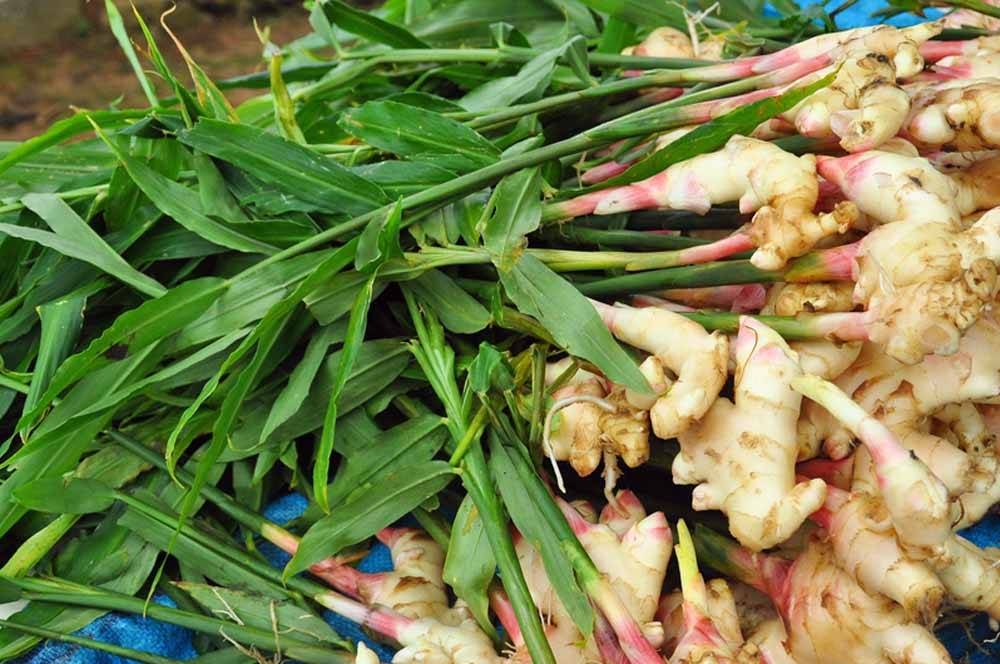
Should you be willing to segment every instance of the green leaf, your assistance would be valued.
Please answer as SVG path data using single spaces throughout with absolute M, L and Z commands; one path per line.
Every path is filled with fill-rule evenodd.
M 542 178 L 538 167 L 520 171 L 504 178 L 497 187 L 493 197 L 494 215 L 486 224 L 483 230 L 484 243 L 498 269 L 505 271 L 510 269 L 526 243 L 526 236 L 538 228 L 541 220 L 542 213 L 541 196 Z
M 307 643 L 331 643 L 343 648 L 347 645 L 332 628 L 318 616 L 298 605 L 258 595 L 254 595 L 222 587 L 183 582 L 178 582 L 174 584 L 187 593 L 211 615 L 222 615 L 246 625 L 269 631 L 277 631 L 283 636 L 288 633 L 291 638 Z
M 575 39 L 568 44 L 563 59 L 584 86 L 592 86 L 597 84 L 590 72 L 589 56 L 587 42 L 582 39 Z
M 223 176 L 210 157 L 200 152 L 194 152 L 193 161 L 198 180 L 198 187 L 202 211 L 208 216 L 222 219 L 231 222 L 247 222 L 247 217 L 229 190 Z
M 24 484 L 40 478 L 57 476 L 74 468 L 82 455 L 93 443 L 94 438 L 107 424 L 109 418 L 99 416 L 95 416 L 80 423 L 71 430 L 63 432 L 59 439 L 46 449 L 44 454 L 32 454 L 20 461 L 14 471 L 7 476 L 0 485 L 0 537 L 7 533 L 27 511 L 13 500 L 13 491 Z M 29 445 L 21 449 L 28 449 Z
M 194 128 L 180 132 L 177 139 L 196 149 L 228 162 L 291 196 L 316 206 L 319 210 L 357 215 L 373 210 L 391 202 L 381 188 L 341 166 L 333 160 L 322 156 L 302 146 L 248 125 L 237 125 L 203 118 Z
M 833 72 L 806 86 L 792 89 L 778 96 L 764 99 L 748 104 L 699 126 L 663 149 L 656 151 L 618 176 L 605 181 L 590 189 L 600 189 L 627 184 L 650 177 L 675 164 L 701 154 L 721 149 L 733 135 L 749 135 L 762 123 L 792 108 L 817 91 L 829 85 L 835 78 L 837 72 Z
M 385 21 L 368 12 L 355 9 L 338 0 L 320 0 L 319 4 L 328 20 L 347 32 L 354 34 L 374 42 L 397 48 L 427 48 L 427 44 L 420 40 L 403 27 Z
M 448 330 L 462 334 L 471 334 L 481 331 L 490 323 L 491 317 L 486 308 L 470 295 L 445 273 L 439 270 L 431 269 L 412 280 L 405 282 L 403 287 L 412 290 L 421 300 L 428 307 L 434 312 Z
M 355 167 L 352 171 L 383 188 L 390 195 L 398 197 L 417 193 L 431 187 L 454 179 L 458 175 L 453 171 L 433 163 L 409 161 L 399 161 L 393 160 L 373 163 Z
M 115 491 L 102 482 L 92 479 L 68 478 L 43 478 L 22 485 L 13 492 L 14 498 L 27 509 L 49 513 L 85 514 L 106 511 L 116 500 Z
M 439 166 L 456 171 L 465 172 L 491 165 L 499 159 L 500 151 L 488 140 L 472 129 L 463 124 L 432 111 L 393 101 L 370 101 L 357 108 L 344 113 L 338 123 L 343 129 L 366 143 L 405 158 L 432 161 Z
M 432 461 L 396 471 L 380 477 L 359 488 L 352 500 L 337 506 L 311 527 L 304 535 L 295 554 L 283 571 L 286 577 L 305 570 L 312 564 L 336 553 L 373 535 L 381 529 L 388 526 L 445 488 L 454 476 L 454 471 L 446 462 Z
M 387 259 L 402 257 L 402 251 L 399 241 L 399 233 L 402 221 L 402 198 L 384 215 L 380 215 L 367 224 L 359 238 L 357 254 L 355 260 L 355 268 L 360 272 L 373 275 Z
M 21 588 L 9 580 L 8 580 L 0 576 L 0 603 L 7 603 L 17 601 L 23 596 L 23 592 Z
M 83 313 L 87 298 L 85 294 L 72 296 L 45 304 L 38 308 L 41 325 L 38 356 L 33 370 L 31 382 L 23 407 L 23 412 L 32 411 L 58 368 L 71 353 L 79 337 L 83 323 Z
M 531 100 L 540 96 L 548 86 L 554 72 L 556 63 L 573 44 L 583 38 L 578 36 L 565 43 L 538 55 L 521 67 L 517 75 L 495 79 L 474 89 L 460 100 L 461 105 L 468 111 L 480 111 L 505 107 L 526 98 Z
M 306 398 L 330 347 L 345 340 L 347 325 L 335 323 L 321 328 L 319 333 L 311 336 L 302 358 L 290 375 L 287 383 L 275 400 L 267 419 L 260 433 L 259 442 L 263 443 L 282 424 L 296 414 Z
M 104 138 L 137 185 L 163 213 L 171 217 L 181 225 L 211 242 L 238 251 L 253 253 L 273 254 L 277 251 L 274 247 L 245 236 L 225 225 L 217 222 L 206 216 L 202 208 L 199 194 L 179 183 L 169 179 L 153 170 L 143 162 L 127 154 L 112 141 L 109 141 L 99 129 L 98 134 Z
M 589 635 L 593 629 L 593 611 L 589 600 L 577 583 L 572 564 L 564 549 L 558 532 L 547 523 L 546 515 L 534 502 L 528 490 L 524 485 L 510 455 L 518 452 L 509 450 L 497 442 L 491 431 L 491 438 L 489 466 L 504 503 L 512 520 L 519 531 L 541 555 L 548 579 L 567 612 L 584 635 Z
M 328 324 L 341 318 L 349 312 L 359 291 L 366 283 L 369 277 L 363 272 L 351 271 L 339 275 L 328 283 L 315 291 L 312 296 L 306 298 L 306 304 L 310 312 L 320 324 Z M 387 283 L 377 279 L 375 286 L 375 297 L 379 295 Z
M 204 114 L 204 110 L 174 75 L 162 54 L 148 26 L 135 5 L 132 4 L 133 14 L 144 36 L 147 46 L 147 55 L 160 75 L 173 90 L 180 102 L 179 106 L 185 124 L 189 126 L 193 120 Z
M 338 415 L 338 402 L 354 366 L 364 340 L 377 272 L 373 272 L 362 289 L 358 292 L 349 317 L 346 336 L 333 382 L 320 439 L 317 448 L 313 471 L 313 490 L 316 501 L 325 512 L 330 512 L 330 504 L 328 492 L 329 472 Z
M 72 258 L 86 262 L 151 297 L 159 297 L 167 291 L 159 282 L 135 269 L 126 261 L 59 197 L 52 194 L 29 194 L 23 198 L 23 203 L 45 221 L 55 233 L 49 233 L 31 228 L 0 224 L 0 232 L 38 242 Z
M 492 390 L 505 391 L 514 388 L 514 374 L 506 356 L 494 346 L 486 342 L 481 342 L 478 353 L 470 364 L 468 369 L 469 379 L 469 387 L 478 394 L 485 395 Z
M 622 51 L 626 47 L 636 42 L 635 31 L 635 25 L 616 17 L 611 16 L 605 23 L 596 51 L 600 53 L 607 53 L 616 54 Z
M 573 355 L 591 361 L 612 381 L 643 393 L 650 393 L 650 388 L 633 360 L 611 335 L 593 306 L 575 287 L 531 255 L 524 254 L 514 264 L 509 272 L 500 271 L 501 281 L 508 295 L 522 313 L 537 318 L 559 344 Z
M 196 495 L 200 480 L 222 452 L 232 426 L 244 399 L 256 381 L 257 375 L 270 350 L 295 309 L 306 295 L 323 282 L 331 278 L 350 263 L 355 253 L 356 243 L 352 241 L 329 254 L 321 264 L 289 294 L 271 307 L 251 333 L 226 359 L 215 375 L 204 385 L 196 398 L 182 413 L 168 439 L 165 454 L 171 472 L 181 451 L 175 450 L 175 445 L 186 424 L 215 391 L 229 370 L 256 346 L 256 351 L 250 363 L 240 371 L 234 386 L 227 393 L 213 430 L 212 443 L 199 464 L 189 497 Z M 182 508 L 182 519 L 189 514 Z
M 181 349 L 215 339 L 260 320 L 276 304 L 292 292 L 298 284 L 316 270 L 328 256 L 329 252 L 314 252 L 268 265 L 249 274 L 234 277 L 226 291 L 200 316 L 185 327 L 174 341 L 175 348 Z
M 170 290 L 160 298 L 148 301 L 137 307 L 122 314 L 96 339 L 84 350 L 70 357 L 60 366 L 36 407 L 24 413 L 18 429 L 36 421 L 42 411 L 65 389 L 96 369 L 126 358 L 153 343 L 179 330 L 200 316 L 225 289 L 225 282 L 220 279 L 207 277 L 186 282 Z
M 433 415 L 424 415 L 405 422 L 377 435 L 369 444 L 346 455 L 329 489 L 330 504 L 338 504 L 347 499 L 359 488 L 374 482 L 378 478 L 421 463 L 429 462 L 442 447 L 448 436 L 441 418 Z
M 286 86 L 281 72 L 282 56 L 275 46 L 268 44 L 264 53 L 273 48 L 269 66 L 272 98 L 277 127 L 283 138 L 303 145 L 308 144 L 296 119 L 295 106 Z
M 93 131 L 92 122 L 105 127 L 121 126 L 130 120 L 142 118 L 150 113 L 146 110 L 126 110 L 124 111 L 89 111 L 81 112 L 69 118 L 55 122 L 43 133 L 19 144 L 0 160 L 0 174 L 30 157 L 72 138 Z
M 636 25 L 650 27 L 670 26 L 686 31 L 685 10 L 681 4 L 673 5 L 655 0 L 579 0 L 585 5 L 597 11 Z
M 495 630 L 490 619 L 489 610 L 488 588 L 495 574 L 496 560 L 486 534 L 481 517 L 470 496 L 466 496 L 462 503 L 454 520 L 443 573 L 443 579 L 454 591 L 457 597 L 463 600 L 469 607 L 481 628 L 492 637 L 496 638 Z
M 154 90 L 137 56 L 124 24 L 123 19 L 113 0 L 105 0 L 105 7 L 110 28 L 125 56 L 133 70 L 151 106 L 158 107 L 159 103 Z

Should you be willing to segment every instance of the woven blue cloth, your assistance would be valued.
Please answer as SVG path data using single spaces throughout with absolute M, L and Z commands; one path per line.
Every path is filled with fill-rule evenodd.
M 133 615 L 108 614 L 75 633 L 80 636 L 115 645 L 143 651 L 179 660 L 193 659 L 197 654 L 192 644 L 192 635 L 189 630 L 166 623 Z M 114 655 L 67 643 L 47 641 L 26 656 L 15 660 L 15 664 L 119 664 L 123 662 L 134 662 Z M 153 602 L 167 606 L 176 607 L 175 603 L 164 595 L 155 595 Z

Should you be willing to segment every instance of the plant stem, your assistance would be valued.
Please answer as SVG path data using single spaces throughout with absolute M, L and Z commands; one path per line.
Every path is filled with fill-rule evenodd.
M 33 626 L 0 619 L 0 627 L 42 638 L 64 642 L 95 650 L 106 652 L 110 654 L 129 659 L 150 664 L 176 664 L 176 660 L 141 651 L 123 647 L 40 627 Z
M 584 226 L 575 223 L 556 226 L 542 232 L 541 236 L 547 240 L 553 241 L 564 240 L 573 244 L 609 246 L 639 249 L 678 250 L 708 244 L 708 240 L 678 235 L 630 230 L 609 230 Z
M 56 192 L 54 195 L 64 200 L 74 200 L 98 195 L 106 192 L 110 189 L 110 184 L 101 184 L 62 192 Z M 0 214 L 13 212 L 17 212 L 25 208 L 24 204 L 20 202 L 0 206 Z
M 58 542 L 79 519 L 81 515 L 67 514 L 61 514 L 22 543 L 0 569 L 0 576 L 11 577 L 18 577 L 26 575 Z
M 216 636 L 223 634 L 241 643 L 263 648 L 273 652 L 277 650 L 276 636 L 271 632 L 219 619 L 192 613 L 153 603 L 149 603 L 139 598 L 62 581 L 45 581 L 37 579 L 7 579 L 24 590 L 23 598 L 32 601 L 95 608 L 141 615 L 196 631 Z M 349 660 L 327 647 L 316 646 L 299 641 L 284 633 L 280 638 L 280 650 L 289 657 L 308 662 L 322 663 L 331 662 L 338 664 Z
M 519 449 L 509 448 L 508 456 L 516 468 L 534 504 L 545 514 L 547 523 L 555 526 L 564 551 L 571 563 L 580 585 L 611 625 L 628 660 L 634 664 L 663 662 L 661 658 L 651 646 L 605 576 L 601 573 L 577 538 L 563 513 L 536 472 L 524 455 L 523 445 Z M 490 443 L 498 445 L 502 444 L 497 440 Z
M 488 413 L 484 406 L 480 406 L 475 416 L 462 437 L 456 445 L 454 452 L 449 460 L 449 464 L 453 466 L 458 466 L 474 442 L 480 437 L 485 426 Z
M 774 330 L 788 341 L 824 339 L 828 338 L 843 342 L 868 340 L 868 333 L 862 321 L 865 314 L 861 312 L 840 314 L 800 314 L 796 316 L 777 316 L 755 315 L 751 316 Z M 725 332 L 733 335 L 738 331 L 740 318 L 746 314 L 711 311 L 679 311 L 677 313 L 698 323 L 708 330 Z
M 793 283 L 806 283 L 824 281 L 851 281 L 850 261 L 846 259 L 856 251 L 855 245 L 846 245 L 840 248 L 811 253 L 793 260 L 784 269 L 771 271 L 758 269 L 747 260 L 727 261 L 656 270 L 578 283 L 577 288 L 585 295 L 593 298 L 674 288 L 704 287 L 734 284 L 786 282 Z
M 378 58 L 383 64 L 438 62 L 499 64 L 506 63 L 525 63 L 545 52 L 537 49 L 508 46 L 501 48 L 458 48 L 377 50 L 363 50 L 341 53 L 341 60 L 353 60 Z M 706 66 L 705 60 L 681 58 L 665 58 L 641 56 L 631 56 L 607 53 L 590 52 L 587 57 L 590 64 L 597 67 L 621 68 L 638 70 L 643 69 L 677 69 L 702 68 Z

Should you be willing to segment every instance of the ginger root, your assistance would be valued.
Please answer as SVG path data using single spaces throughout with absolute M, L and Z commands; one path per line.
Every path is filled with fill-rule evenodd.
M 660 173 L 637 183 L 587 194 L 558 205 L 557 216 L 569 218 L 587 214 L 605 215 L 645 208 L 662 208 L 705 213 L 714 205 L 738 201 L 741 213 L 754 213 L 749 235 L 757 249 L 750 260 L 760 269 L 779 269 L 791 258 L 804 254 L 824 238 L 845 232 L 857 218 L 857 209 L 851 203 L 840 203 L 829 213 L 814 213 L 819 194 L 814 155 L 795 156 L 768 142 L 734 135 L 721 151 L 703 154 L 674 165 Z
M 582 513 L 575 507 L 559 499 L 559 504 L 580 541 L 602 574 L 608 577 L 616 593 L 633 619 L 640 625 L 646 638 L 656 647 L 662 642 L 663 634 L 659 623 L 654 620 L 659 595 L 671 554 L 672 538 L 670 530 L 661 511 L 648 515 L 636 496 L 629 491 L 617 493 L 616 500 L 621 512 L 610 505 L 601 511 L 598 523 L 590 523 L 585 516 L 594 513 L 593 507 L 587 506 Z M 602 659 L 601 638 L 606 637 L 614 641 L 614 633 L 604 635 L 606 626 L 596 625 L 594 637 L 585 641 L 561 603 L 549 580 L 540 555 L 525 538 L 515 534 L 515 549 L 528 586 L 536 605 L 543 611 L 547 637 L 559 664 L 610 661 Z M 495 592 L 491 598 L 498 615 L 513 638 L 515 651 L 511 661 L 530 662 L 508 602 Z
M 922 561 L 912 559 L 899 545 L 888 511 L 880 498 L 862 493 L 850 493 L 828 486 L 825 506 L 810 517 L 826 530 L 838 565 L 847 572 L 870 594 L 882 594 L 896 601 L 905 611 L 908 619 L 931 626 L 937 618 L 945 592 L 942 584 L 929 566 Z
M 660 27 L 655 29 L 640 43 L 634 46 L 627 47 L 621 51 L 623 55 L 644 56 L 666 58 L 692 58 L 696 57 L 695 49 L 688 35 L 672 27 Z
M 804 550 L 793 561 L 750 551 L 711 531 L 700 529 L 696 534 L 701 558 L 719 571 L 751 585 L 769 595 L 782 616 L 788 633 L 788 652 L 797 664 L 828 664 L 832 652 L 836 654 L 837 660 L 857 664 L 944 664 L 952 662 L 947 651 L 925 627 L 909 620 L 901 607 L 885 596 L 868 593 L 846 572 L 840 568 L 830 545 L 815 535 L 809 539 Z
M 648 372 L 665 375 L 665 370 L 670 370 L 678 379 L 651 404 L 650 415 L 653 431 L 663 439 L 675 437 L 684 431 L 705 414 L 717 397 L 727 378 L 728 341 L 723 334 L 706 332 L 701 326 L 675 313 L 657 308 L 634 308 L 622 305 L 610 306 L 594 301 L 594 305 L 616 338 L 652 354 L 645 365 Z
M 704 418 L 679 436 L 681 452 L 673 461 L 673 480 L 679 484 L 698 484 L 692 497 L 695 510 L 719 509 L 728 516 L 731 533 L 743 544 L 756 551 L 772 547 L 788 538 L 825 499 L 825 486 L 821 479 L 795 484 L 795 463 L 798 452 L 796 433 L 801 398 L 789 383 L 800 374 L 796 356 L 778 334 L 755 319 L 743 316 L 736 343 L 737 369 L 735 384 L 735 403 L 723 398 L 717 399 Z
M 860 242 L 855 257 L 855 300 L 865 303 L 869 315 L 871 340 L 884 346 L 888 354 L 901 361 L 913 364 L 928 353 L 947 354 L 956 352 L 961 335 L 980 317 L 1000 287 L 996 264 L 1000 257 L 1000 248 L 996 238 L 1000 223 L 1000 212 L 986 214 L 969 229 L 962 230 L 962 217 L 985 204 L 995 204 L 1000 188 L 975 186 L 972 171 L 992 173 L 1000 163 L 997 159 L 978 163 L 966 173 L 947 175 L 937 172 L 925 159 L 875 151 L 820 162 L 819 170 L 826 178 L 837 183 L 865 214 L 885 224 L 874 229 Z

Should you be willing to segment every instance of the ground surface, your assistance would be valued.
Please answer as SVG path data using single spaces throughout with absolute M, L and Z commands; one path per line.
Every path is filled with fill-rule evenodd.
M 95 16 L 85 25 L 54 43 L 19 52 L 0 54 L 0 140 L 22 140 L 40 132 L 53 121 L 71 113 L 71 107 L 104 108 L 121 97 L 120 106 L 146 103 L 130 67 L 100 16 Z M 218 16 L 195 10 L 181 2 L 181 8 L 167 20 L 197 62 L 215 79 L 262 69 L 261 45 L 254 31 L 252 17 L 247 13 Z M 261 26 L 270 26 L 272 42 L 284 44 L 309 31 L 306 11 L 300 5 L 257 16 Z M 157 16 L 146 16 L 147 23 L 156 27 L 157 42 L 177 75 L 186 74 L 183 63 L 172 43 L 159 26 Z M 251 91 L 235 91 L 227 93 L 234 104 L 255 93 Z M 140 34 L 133 22 L 128 21 L 129 32 L 135 42 Z

